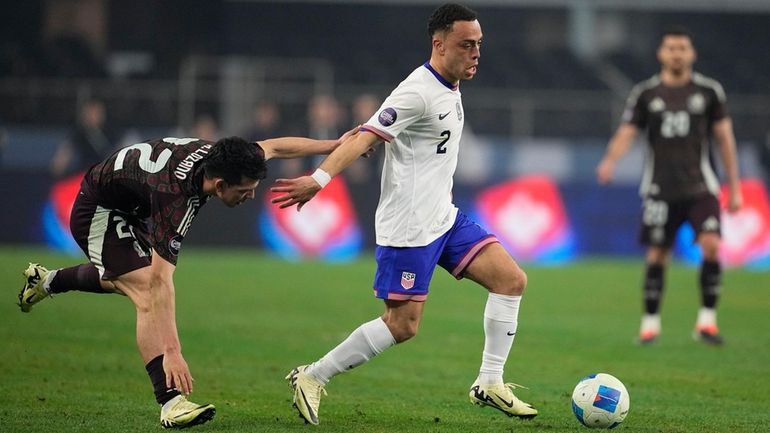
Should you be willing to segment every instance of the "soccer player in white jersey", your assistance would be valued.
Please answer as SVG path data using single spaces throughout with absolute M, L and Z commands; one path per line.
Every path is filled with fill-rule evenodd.
M 298 210 L 330 181 L 360 155 L 384 141 L 386 154 L 381 183 L 381 195 L 375 218 L 377 269 L 373 285 L 375 296 L 385 301 L 385 311 L 382 316 L 361 325 L 345 340 L 316 362 L 293 369 L 287 377 L 294 392 L 294 405 L 307 423 L 318 424 L 320 397 L 331 377 L 362 364 L 383 351 L 416 335 L 434 269 L 437 264 L 459 279 L 466 277 L 486 288 L 489 293 L 483 317 L 485 341 L 480 372 L 469 392 L 470 402 L 495 408 L 510 416 L 533 418 L 538 411 L 512 394 L 514 385 L 503 381 L 503 370 L 516 333 L 519 307 L 528 278 L 494 236 L 471 221 L 453 205 L 451 193 L 464 117 L 458 82 L 474 78 L 479 60 L 482 32 L 475 12 L 461 5 L 446 4 L 433 11 L 427 27 L 433 45 L 430 60 L 413 71 L 390 95 L 376 114 L 362 126 L 355 138 L 347 140 L 324 160 L 313 175 L 289 180 L 279 179 L 271 191 L 285 193 L 272 201 L 285 208 L 296 204 Z

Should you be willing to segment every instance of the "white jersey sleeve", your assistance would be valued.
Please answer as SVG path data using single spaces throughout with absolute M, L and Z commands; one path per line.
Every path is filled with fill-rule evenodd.
M 386 99 L 383 103 L 380 111 L 374 115 L 364 126 L 364 129 L 368 130 L 374 133 L 384 140 L 390 142 L 407 128 L 422 117 L 425 113 L 426 107 L 426 103 L 422 95 L 420 95 L 417 89 L 411 86 L 398 86 Z

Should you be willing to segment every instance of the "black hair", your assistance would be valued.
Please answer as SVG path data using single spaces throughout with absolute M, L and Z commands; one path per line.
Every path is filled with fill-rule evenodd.
M 664 39 L 669 36 L 680 37 L 687 37 L 694 46 L 694 39 L 692 33 L 686 28 L 682 26 L 674 26 L 666 29 L 661 33 L 660 44 L 662 45 Z
M 242 183 L 244 177 L 256 180 L 260 180 L 266 177 L 267 170 L 264 155 L 257 147 L 256 143 L 250 143 L 239 137 L 234 136 L 220 139 L 216 142 L 202 163 L 206 178 L 222 177 L 229 185 L 236 185 Z
M 474 11 L 462 5 L 451 3 L 447 3 L 434 10 L 429 19 L 428 24 L 428 33 L 431 38 L 437 31 L 446 31 L 450 29 L 455 21 L 473 21 L 477 19 L 477 13 Z

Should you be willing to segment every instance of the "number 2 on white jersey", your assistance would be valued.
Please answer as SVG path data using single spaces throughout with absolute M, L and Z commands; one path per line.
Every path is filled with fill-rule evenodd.
M 445 138 L 437 145 L 437 149 L 436 153 L 439 154 L 444 154 L 448 151 L 447 150 L 444 146 L 450 138 L 451 136 L 451 131 L 449 130 L 444 130 L 440 135 Z

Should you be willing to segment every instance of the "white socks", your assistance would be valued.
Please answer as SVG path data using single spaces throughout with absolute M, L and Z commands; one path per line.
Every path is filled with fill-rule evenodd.
M 512 296 L 490 293 L 484 310 L 484 320 L 485 342 L 479 376 L 479 382 L 484 385 L 502 383 L 504 366 L 511 348 L 517 328 L 519 307 L 521 296 Z M 323 357 L 308 367 L 307 372 L 324 385 L 334 376 L 363 364 L 386 349 L 396 344 L 395 340 L 386 325 L 380 317 L 358 327 L 342 342 Z
M 711 308 L 701 307 L 698 312 L 696 323 L 696 328 L 715 327 L 717 322 L 716 315 L 716 310 Z
M 50 295 L 51 293 L 50 285 L 53 279 L 56 275 L 60 269 L 50 270 L 49 272 L 46 276 L 43 282 L 43 287 L 46 292 Z
M 349 337 L 319 360 L 308 367 L 307 372 L 325 385 L 333 376 L 358 366 L 395 344 L 396 342 L 387 326 L 381 318 L 377 318 L 360 326 L 349 335 Z
M 479 377 L 479 383 L 484 385 L 503 383 L 503 369 L 512 345 L 517 328 L 519 308 L 522 297 L 489 293 L 484 313 L 484 320 L 485 342 Z
M 181 394 L 176 396 L 162 405 L 161 406 L 161 414 L 164 414 L 174 406 L 182 397 L 182 395 Z
M 642 317 L 640 328 L 640 334 L 651 333 L 656 335 L 660 334 L 661 330 L 661 316 L 658 314 L 647 314 L 645 313 Z

